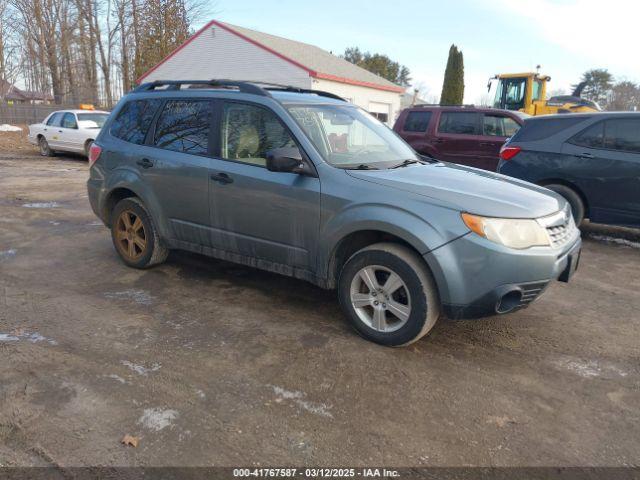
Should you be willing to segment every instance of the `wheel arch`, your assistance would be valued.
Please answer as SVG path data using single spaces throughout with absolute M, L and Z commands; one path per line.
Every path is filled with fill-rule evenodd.
M 352 231 L 344 235 L 336 244 L 332 250 L 328 260 L 327 273 L 327 288 L 335 288 L 342 268 L 349 258 L 358 251 L 368 246 L 378 243 L 390 243 L 402 245 L 414 252 L 422 259 L 422 255 L 419 249 L 409 239 L 405 238 L 397 233 L 391 233 L 384 229 L 371 228 Z M 426 262 L 424 262 L 425 267 L 429 268 Z
M 545 178 L 545 179 L 534 182 L 540 186 L 547 187 L 545 186 L 555 184 L 562 185 L 573 190 L 580 198 L 583 203 L 585 211 L 585 217 L 589 218 L 588 217 L 589 213 L 589 202 L 586 196 L 580 187 L 579 187 L 574 183 L 561 178 Z

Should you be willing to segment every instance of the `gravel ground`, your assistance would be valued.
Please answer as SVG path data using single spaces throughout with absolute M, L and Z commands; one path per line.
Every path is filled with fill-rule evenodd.
M 0 466 L 244 465 L 545 466 L 640 466 L 640 234 L 634 230 L 586 226 L 581 267 L 571 284 L 556 283 L 526 311 L 477 321 L 441 321 L 428 337 L 405 349 L 383 348 L 358 338 L 345 323 L 333 294 L 300 281 L 191 254 L 174 252 L 165 265 L 146 271 L 129 270 L 116 258 L 107 229 L 92 215 L 86 193 L 87 164 L 82 158 L 49 158 L 0 152 L 0 460 Z M 140 438 L 137 449 L 120 444 L 125 433 Z

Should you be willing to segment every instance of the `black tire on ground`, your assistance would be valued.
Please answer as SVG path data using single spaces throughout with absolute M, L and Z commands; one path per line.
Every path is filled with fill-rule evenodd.
M 357 252 L 346 262 L 341 271 L 338 286 L 338 293 L 341 306 L 350 323 L 362 337 L 379 344 L 389 346 L 404 346 L 416 341 L 431 331 L 440 315 L 441 307 L 436 285 L 432 275 L 427 266 L 417 253 L 402 245 L 391 243 L 379 243 L 367 247 Z M 410 312 L 406 321 L 397 330 L 385 332 L 377 330 L 363 321 L 352 302 L 352 282 L 359 282 L 354 279 L 364 267 L 375 266 L 390 270 L 398 275 L 404 284 L 394 295 L 408 293 Z M 385 319 L 398 320 L 392 316 L 385 312 Z M 373 307 L 365 306 L 362 310 L 374 312 Z M 389 277 L 377 281 L 384 281 L 382 287 L 386 286 Z M 377 298 L 383 300 L 382 293 Z M 404 292 L 405 285 L 408 292 Z
M 560 184 L 548 184 L 550 185 L 545 185 L 545 187 L 559 194 L 564 198 L 565 198 L 570 205 L 575 223 L 579 227 L 585 217 L 585 206 L 579 194 L 571 188 Z
M 51 149 L 45 137 L 41 135 L 38 142 L 41 156 L 51 157 L 55 156 L 55 152 Z
M 133 268 L 144 269 L 164 262 L 168 256 L 169 250 L 161 245 L 158 233 L 152 220 L 143 203 L 137 197 L 129 197 L 117 203 L 111 214 L 110 220 L 112 239 L 115 249 L 125 264 Z M 143 227 L 137 231 L 137 239 L 144 239 L 144 249 L 134 244 L 133 255 L 128 255 L 131 240 L 126 238 L 127 233 L 125 223 L 122 219 L 124 213 L 132 225 L 138 217 Z
M 88 160 L 89 156 L 91 147 L 94 141 L 95 140 L 87 140 L 85 143 L 84 149 L 85 155 L 87 158 Z

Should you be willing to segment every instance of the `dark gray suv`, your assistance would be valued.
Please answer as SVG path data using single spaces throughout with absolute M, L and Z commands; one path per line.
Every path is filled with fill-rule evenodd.
M 286 87 L 216 80 L 212 81 L 155 82 L 142 85 L 120 100 L 91 149 L 88 191 L 93 210 L 111 230 L 113 242 L 122 260 L 131 267 L 146 268 L 164 261 L 170 249 L 183 249 L 304 279 L 327 289 L 336 288 L 345 314 L 360 335 L 378 343 L 397 346 L 411 343 L 430 331 L 441 314 L 453 318 L 471 318 L 513 311 L 531 304 L 554 279 L 568 281 L 579 263 L 581 239 L 565 200 L 543 188 L 522 181 L 471 168 L 438 162 L 418 155 L 390 129 L 359 108 L 330 93 Z

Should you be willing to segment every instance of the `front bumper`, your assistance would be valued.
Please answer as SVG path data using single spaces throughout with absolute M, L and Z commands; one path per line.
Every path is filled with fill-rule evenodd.
M 580 231 L 576 229 L 572 239 L 561 248 L 535 247 L 523 250 L 515 250 L 502 246 L 470 233 L 443 246 L 429 253 L 424 256 L 434 275 L 438 287 L 444 313 L 448 317 L 454 319 L 476 318 L 510 312 L 526 307 L 540 296 L 551 282 L 564 275 L 566 281 L 577 265 L 577 259 L 581 246 Z

